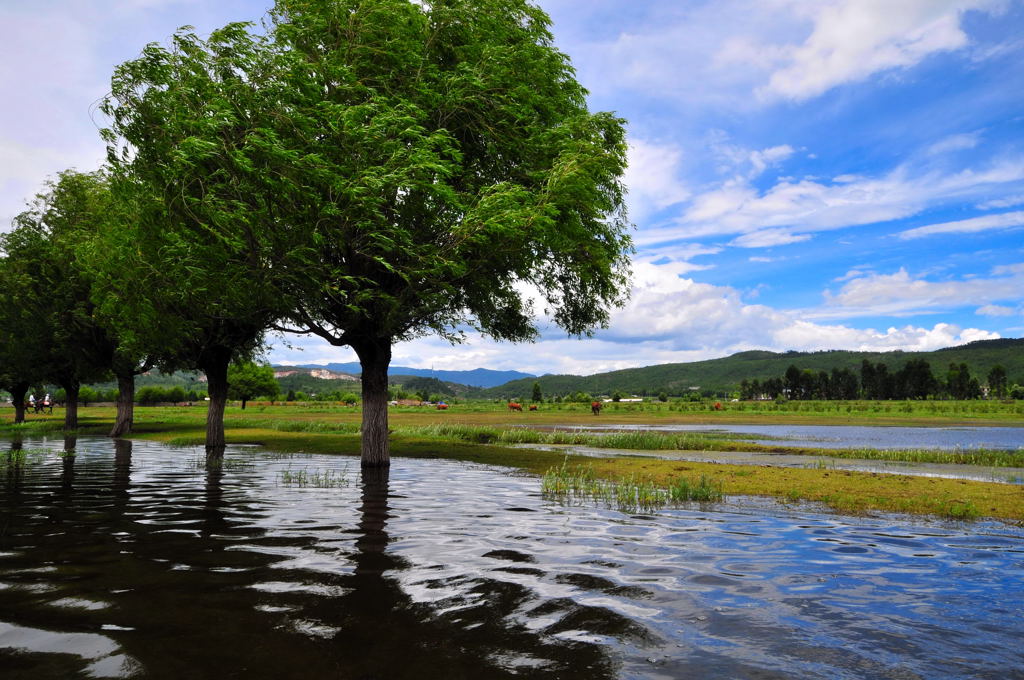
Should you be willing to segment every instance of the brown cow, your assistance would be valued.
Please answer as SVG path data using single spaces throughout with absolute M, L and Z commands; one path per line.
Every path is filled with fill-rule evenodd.
M 438 403 L 436 407 L 439 410 L 447 410 L 449 406 L 445 403 Z
M 603 406 L 601 402 L 593 401 L 591 405 L 593 415 L 599 415 L 601 410 Z
M 538 410 L 538 406 L 536 405 L 529 405 L 528 410 L 531 411 L 536 411 Z
M 516 402 L 511 402 L 507 404 L 510 411 L 517 411 L 522 412 L 522 405 Z

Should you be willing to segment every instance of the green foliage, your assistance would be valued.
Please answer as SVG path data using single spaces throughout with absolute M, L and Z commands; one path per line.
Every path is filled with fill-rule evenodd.
M 279 0 L 272 14 L 273 59 L 282 87 L 273 93 L 292 114 L 274 126 L 269 150 L 256 160 L 270 175 L 278 162 L 303 181 L 281 187 L 274 200 L 316 248 L 309 261 L 307 292 L 296 300 L 302 313 L 295 320 L 345 342 L 370 337 L 401 338 L 427 330 L 450 336 L 461 322 L 469 323 L 495 337 L 520 340 L 535 336 L 531 316 L 514 284 L 532 281 L 545 296 L 557 323 L 576 335 L 607 321 L 607 306 L 622 300 L 628 243 L 619 178 L 626 163 L 622 121 L 607 114 L 591 114 L 566 57 L 552 47 L 547 15 L 522 0 L 463 0 L 422 5 L 402 0 L 315 2 Z
M 541 387 L 539 383 L 535 381 L 532 387 L 531 402 L 543 402 L 543 395 Z
M 1002 398 L 1006 396 L 1007 392 L 1007 376 L 1005 368 L 1001 365 L 997 364 L 991 368 L 987 377 L 987 381 L 990 396 L 998 398 Z
M 0 324 L 4 334 L 0 359 L 9 373 L 8 382 L 21 378 L 33 382 L 41 378 L 75 390 L 81 382 L 97 379 L 109 370 L 116 344 L 107 329 L 96 321 L 92 296 L 93 277 L 82 261 L 84 252 L 104 221 L 111 202 L 106 176 L 102 173 L 82 173 L 67 170 L 46 184 L 46 190 L 37 196 L 27 210 L 15 217 L 12 231 L 0 236 L 0 248 L 4 255 L 0 276 Z
M 145 386 L 138 389 L 135 395 L 137 403 L 141 404 L 150 405 L 160 403 L 179 403 L 189 401 L 190 394 L 185 391 L 181 386 L 164 387 L 154 386 Z
M 241 400 L 243 409 L 247 401 L 256 397 L 265 397 L 273 401 L 278 397 L 280 389 L 277 381 L 274 376 L 274 369 L 268 364 L 257 364 L 253 362 L 244 362 L 242 363 L 233 363 L 228 369 L 228 396 L 232 399 Z

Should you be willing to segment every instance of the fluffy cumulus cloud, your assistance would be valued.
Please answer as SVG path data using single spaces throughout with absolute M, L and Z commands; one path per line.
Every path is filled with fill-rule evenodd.
M 802 44 L 777 47 L 772 53 L 782 53 L 782 65 L 771 74 L 769 82 L 758 91 L 765 96 L 777 96 L 801 100 L 819 95 L 840 84 L 861 81 L 878 72 L 913 66 L 932 54 L 964 48 L 969 39 L 961 27 L 962 16 L 968 9 L 991 10 L 1002 4 L 985 0 L 842 0 L 838 2 L 814 3 L 819 10 L 813 21 L 813 31 Z

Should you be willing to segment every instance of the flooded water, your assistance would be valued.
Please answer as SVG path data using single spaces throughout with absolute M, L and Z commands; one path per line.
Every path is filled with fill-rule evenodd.
M 806 425 L 764 425 L 750 424 L 728 425 L 695 425 L 677 424 L 655 425 L 612 425 L 583 427 L 567 426 L 559 429 L 612 430 L 620 431 L 645 430 L 661 432 L 698 432 L 739 434 L 751 442 L 769 445 L 781 443 L 790 446 L 843 449 L 856 448 L 885 449 L 990 449 L 1011 450 L 1024 449 L 1024 427 L 906 427 L 884 426 Z
M 538 480 L 483 466 L 444 461 L 395 459 L 390 472 L 362 476 L 354 459 L 322 456 L 278 456 L 249 449 L 229 449 L 223 469 L 205 471 L 199 453 L 150 443 L 79 439 L 76 457 L 58 457 L 63 441 L 24 441 L 25 463 L 4 466 L 0 506 L 0 676 L 7 678 L 511 678 L 1024 678 L 1024 530 L 995 524 L 949 524 L 758 510 L 731 504 L 634 516 L 596 507 L 566 507 L 540 497 Z

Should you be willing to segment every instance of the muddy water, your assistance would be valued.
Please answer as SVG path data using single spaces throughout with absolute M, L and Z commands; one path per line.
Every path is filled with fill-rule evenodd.
M 675 510 L 643 517 L 592 507 L 565 507 L 539 497 L 537 480 L 490 468 L 451 462 L 396 459 L 389 473 L 363 477 L 350 459 L 320 456 L 283 457 L 244 449 L 229 450 L 224 468 L 207 472 L 193 450 L 80 439 L 75 458 L 57 456 L 63 441 L 24 441 L 24 449 L 48 448 L 0 471 L 0 677 L 9 678 L 139 677 L 144 678 L 1019 678 L 1024 677 L 1024 531 L 999 525 L 920 523 L 715 507 Z M 285 480 L 306 471 L 308 478 L 343 473 L 349 483 L 332 488 L 301 487 Z

